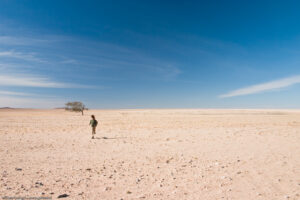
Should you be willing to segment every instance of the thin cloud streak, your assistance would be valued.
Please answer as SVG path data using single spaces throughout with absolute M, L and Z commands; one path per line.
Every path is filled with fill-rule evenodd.
M 27 37 L 21 37 L 10 35 L 0 36 L 0 43 L 9 46 L 9 49 L 3 49 L 0 53 L 0 57 L 7 58 L 7 60 L 1 61 L 18 62 L 21 60 L 28 61 L 24 64 L 34 62 L 31 66 L 24 66 L 33 70 L 40 67 L 46 67 L 46 65 L 78 65 L 75 67 L 86 66 L 90 66 L 84 72 L 88 72 L 95 69 L 102 68 L 108 69 L 109 68 L 113 70 L 117 68 L 123 71 L 126 67 L 126 72 L 135 74 L 138 72 L 144 74 L 143 70 L 146 70 L 147 72 L 157 74 L 162 80 L 175 79 L 181 72 L 176 63 L 165 60 L 158 59 L 149 55 L 141 53 L 140 49 L 130 48 L 115 44 L 91 40 L 88 39 L 83 41 L 82 39 L 70 36 L 36 36 L 35 38 Z M 17 46 L 26 46 L 32 48 L 31 53 L 24 52 L 19 50 L 16 52 Z M 49 44 L 46 54 L 38 48 L 39 46 Z M 66 52 L 68 53 L 62 60 L 58 58 Z M 71 43 L 71 49 L 65 50 L 65 46 L 70 46 Z M 80 50 L 78 50 L 77 46 L 81 46 Z M 67 69 L 62 66 L 62 70 Z M 22 65 L 20 68 L 25 69 Z M 72 58 L 76 56 L 76 59 Z M 38 65 L 39 63 L 44 65 Z
M 35 54 L 31 53 L 32 54 L 27 54 L 19 52 L 11 51 L 3 51 L 1 52 L 0 53 L 0 57 L 4 57 L 20 59 L 28 61 L 42 62 L 46 62 L 45 61 L 41 59 L 36 57 Z
M 25 36 L 16 35 L 14 34 L 8 34 L 0 35 L 0 44 L 10 46 L 43 46 L 59 42 L 63 41 L 67 41 L 71 40 L 71 37 L 69 36 L 66 37 L 61 35 L 31 35 L 32 32 L 29 33 L 31 34 L 25 34 Z M 11 30 L 12 32 L 16 32 L 18 30 Z M 0 30 L 1 28 L 3 29 L 0 23 Z
M 78 61 L 74 59 L 67 59 L 60 62 L 63 64 L 78 64 Z
M 48 42 L 47 40 L 39 39 L 30 38 L 26 37 L 22 37 L 6 36 L 0 36 L 0 44 L 7 45 L 13 46 L 11 45 L 18 46 L 29 46 L 41 44 Z
M 66 100 L 61 99 L 45 98 L 34 98 L 16 97 L 6 96 L 0 98 L 0 107 L 5 107 L 24 108 L 51 108 L 62 107 L 66 101 Z
M 1 90 L 3 91 L 0 90 L 0 96 L 4 95 L 11 96 L 30 96 L 34 95 L 30 93 L 17 92 L 9 91 L 5 91 Z
M 255 85 L 239 89 L 235 90 L 225 94 L 223 94 L 218 97 L 222 98 L 226 98 L 238 96 L 254 94 L 283 88 L 294 85 L 295 84 L 300 83 L 300 75 L 296 76 L 294 76 L 277 80 L 265 83 Z
M 80 85 L 64 83 L 51 81 L 49 78 L 36 76 L 28 75 L 17 76 L 15 75 L 0 75 L 0 86 L 13 86 L 32 87 L 51 88 L 91 88 L 90 86 Z

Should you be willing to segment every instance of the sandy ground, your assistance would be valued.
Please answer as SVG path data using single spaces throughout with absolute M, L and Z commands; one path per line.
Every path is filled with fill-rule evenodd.
M 14 110 L 1 109 L 0 114 L 0 192 L 1 196 L 51 197 L 55 199 L 62 194 L 70 195 L 65 199 L 107 199 L 111 200 L 148 199 L 188 199 L 192 200 L 199 199 L 209 200 L 218 199 L 240 200 L 259 199 L 275 200 L 280 199 L 300 199 L 300 111 L 276 110 L 88 110 L 83 117 L 80 113 L 67 112 L 63 110 Z M 95 114 L 99 122 L 96 139 L 91 140 L 91 130 L 89 126 L 90 114 Z

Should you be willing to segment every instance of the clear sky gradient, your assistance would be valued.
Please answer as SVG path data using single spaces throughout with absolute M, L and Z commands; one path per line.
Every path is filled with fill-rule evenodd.
M 66 101 L 82 101 L 90 108 L 300 108 L 300 1 L 294 1 L 165 1 L 64 1 L 46 0 L 24 1 L 2 0 L 0 4 L 0 107 L 26 107 L 45 108 L 62 107 Z

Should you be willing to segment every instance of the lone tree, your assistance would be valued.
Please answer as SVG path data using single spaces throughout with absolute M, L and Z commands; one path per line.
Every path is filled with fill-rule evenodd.
M 87 110 L 87 109 L 83 103 L 81 102 L 69 102 L 65 104 L 66 108 L 65 106 L 65 110 L 77 112 L 81 112 L 83 116 L 84 113 L 82 112 L 85 110 Z

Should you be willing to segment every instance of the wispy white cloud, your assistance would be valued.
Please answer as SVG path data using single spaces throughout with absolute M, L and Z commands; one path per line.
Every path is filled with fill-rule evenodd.
M 235 90 L 219 96 L 221 98 L 226 98 L 230 97 L 246 95 L 259 93 L 273 90 L 287 87 L 295 84 L 300 83 L 300 75 L 296 76 L 294 76 L 277 80 L 251 86 Z
M 3 91 L 0 90 L 0 96 L 4 95 L 9 96 L 30 96 L 34 95 L 30 93 L 17 92 L 9 91 L 5 91 L 1 90 Z
M 59 82 L 55 82 L 46 77 L 37 76 L 31 75 L 0 75 L 0 86 L 13 86 L 32 87 L 52 88 L 89 88 L 89 86 L 73 84 L 63 83 Z
M 61 62 L 61 63 L 66 64 L 78 64 L 78 61 L 74 59 L 67 59 L 62 61 Z
M 156 67 L 152 66 L 153 70 L 154 69 L 161 74 L 163 74 L 163 76 L 166 80 L 176 78 L 179 74 L 183 73 L 182 72 L 179 68 L 169 65 L 167 66 L 159 67 L 161 66 Z
M 0 36 L 0 44 L 8 46 L 43 46 L 60 42 L 64 41 L 68 41 L 72 39 L 72 37 L 70 36 L 58 35 L 48 34 L 50 35 L 40 34 L 33 34 L 33 32 L 28 30 L 16 30 L 15 27 L 8 32 L 12 32 L 10 33 L 6 33 L 2 31 L 6 27 L 2 27 L 0 23 L 0 31 L 1 29 Z
M 0 57 L 6 58 L 8 59 L 2 61 L 3 65 L 0 64 L 0 68 L 10 68 L 4 65 L 13 63 L 15 65 L 14 69 L 25 69 L 46 68 L 48 64 L 56 70 L 70 70 L 65 66 L 70 65 L 77 65 L 76 67 L 81 70 L 83 75 L 87 72 L 100 68 L 110 69 L 114 70 L 118 68 L 121 70 L 125 70 L 128 75 L 139 73 L 143 75 L 149 73 L 156 74 L 155 78 L 168 79 L 174 79 L 180 74 L 181 70 L 177 67 L 177 64 L 170 61 L 158 58 L 154 55 L 147 54 L 139 49 L 98 41 L 77 38 L 70 36 L 49 36 L 35 35 L 34 37 L 31 35 L 27 36 L 11 35 L 0 35 L 0 45 L 3 44 L 2 51 L 0 49 Z M 32 52 L 21 52 L 19 46 L 25 46 Z M 20 64 L 19 60 L 27 61 Z M 84 68 L 80 66 L 90 66 Z M 44 47 L 47 43 L 47 48 Z M 81 48 L 76 47 L 81 46 Z
M 30 45 L 30 46 L 34 45 L 38 45 L 49 42 L 48 41 L 48 40 L 39 39 L 27 37 L 23 37 L 9 36 L 0 36 L 0 44 L 12 46 L 25 46 Z
M 51 108 L 62 107 L 66 101 L 66 100 L 61 99 L 49 98 L 45 98 L 21 97 L 5 96 L 0 98 L 0 107 L 5 107 L 24 108 Z
M 1 51 L 0 53 L 0 57 L 14 58 L 19 59 L 25 60 L 27 61 L 44 62 L 45 62 L 44 60 L 37 57 L 35 53 L 26 53 L 11 51 Z

